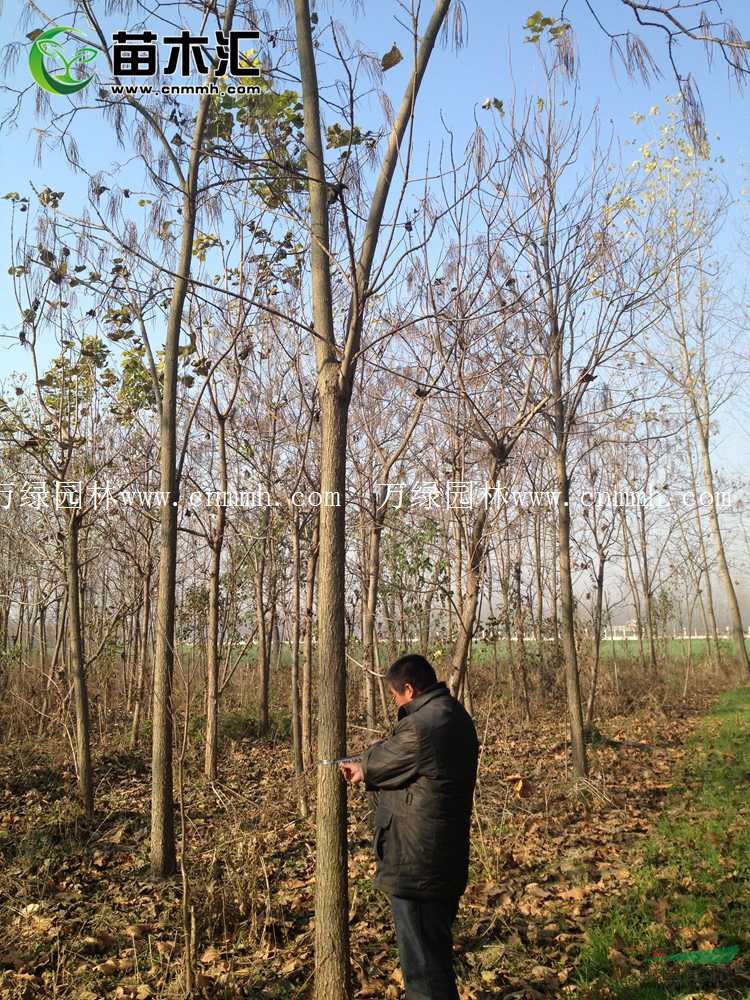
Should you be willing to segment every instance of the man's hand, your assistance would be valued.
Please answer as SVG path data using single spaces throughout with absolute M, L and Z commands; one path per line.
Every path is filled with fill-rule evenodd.
M 364 776 L 361 764 L 356 762 L 349 763 L 340 763 L 339 769 L 347 784 L 356 784 L 364 781 Z

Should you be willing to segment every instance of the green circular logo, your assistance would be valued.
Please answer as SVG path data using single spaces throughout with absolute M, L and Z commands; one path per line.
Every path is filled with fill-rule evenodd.
M 69 95 L 80 91 L 91 82 L 93 75 L 83 79 L 75 79 L 70 72 L 73 66 L 93 62 L 99 51 L 89 44 L 78 45 L 74 50 L 56 37 L 64 32 L 76 39 L 87 40 L 77 28 L 66 26 L 54 26 L 43 31 L 34 39 L 29 55 L 29 65 L 32 76 L 37 84 L 50 93 L 61 95 Z M 54 71 L 48 68 L 49 63 L 55 66 Z

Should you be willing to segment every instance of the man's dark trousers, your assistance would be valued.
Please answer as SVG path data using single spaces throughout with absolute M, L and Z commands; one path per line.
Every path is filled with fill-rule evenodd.
M 391 895 L 390 900 L 394 919 L 400 962 L 406 990 L 406 1000 L 458 1000 L 453 961 L 451 927 L 458 909 L 459 898 L 419 900 L 403 898 Z

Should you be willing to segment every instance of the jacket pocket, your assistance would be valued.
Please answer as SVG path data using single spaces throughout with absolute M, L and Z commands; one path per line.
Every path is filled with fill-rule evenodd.
M 385 831 L 390 827 L 392 820 L 392 812 L 386 807 L 379 804 L 375 812 L 374 821 L 375 832 L 374 835 L 374 852 L 376 856 L 380 861 L 384 861 L 384 849 Z

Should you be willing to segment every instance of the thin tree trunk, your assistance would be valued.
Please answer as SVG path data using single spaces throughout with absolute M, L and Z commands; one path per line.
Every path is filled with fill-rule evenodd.
M 44 690 L 40 718 L 37 733 L 41 736 L 45 731 L 47 727 L 49 708 L 49 696 L 55 673 L 57 669 L 64 643 L 67 619 L 68 596 L 67 587 L 62 602 L 58 601 L 56 616 L 56 639 Z
M 319 549 L 320 526 L 319 515 L 316 511 L 307 561 L 305 592 L 304 637 L 302 680 L 301 732 L 304 769 L 311 767 L 313 758 L 312 729 L 312 686 L 313 664 L 313 614 L 315 587 Z
M 515 592 L 514 596 L 515 612 L 516 638 L 518 649 L 518 657 L 521 686 L 523 717 L 525 722 L 530 722 L 531 714 L 528 681 L 527 661 L 524 631 L 524 616 L 522 600 L 521 581 L 522 569 L 519 552 L 519 557 L 514 566 L 514 586 Z
M 72 513 L 67 525 L 65 559 L 68 600 L 68 627 L 70 658 L 70 667 L 73 679 L 76 725 L 76 741 L 79 791 L 86 818 L 90 820 L 93 816 L 93 777 L 90 747 L 89 705 L 86 681 L 85 658 L 80 610 L 80 581 L 79 540 L 80 522 L 76 514 Z
M 699 423 L 697 435 L 702 462 L 705 488 L 714 501 L 709 504 L 708 517 L 717 558 L 719 573 L 723 588 L 730 621 L 730 631 L 733 643 L 736 662 L 743 671 L 750 672 L 750 661 L 745 643 L 744 629 L 737 596 L 726 557 L 726 553 L 715 501 L 714 479 L 707 436 L 702 425 Z
M 153 563 L 149 552 L 147 560 L 146 571 L 143 584 L 143 623 L 140 647 L 137 652 L 136 677 L 134 687 L 133 711 L 131 724 L 130 741 L 130 748 L 135 750 L 139 741 L 144 698 L 145 680 L 147 672 L 147 663 L 149 647 L 149 629 L 151 614 L 151 585 L 153 570 Z
M 488 513 L 488 504 L 476 516 L 471 535 L 466 572 L 465 593 L 459 582 L 454 584 L 458 589 L 459 626 L 451 661 L 449 687 L 454 697 L 460 697 L 463 688 L 469 649 L 474 632 L 481 587 L 482 574 L 486 551 L 486 536 L 485 532 Z M 492 457 L 488 481 L 488 489 L 495 490 L 504 458 L 499 452 Z M 460 546 L 460 532 L 456 539 L 456 544 Z
M 551 612 L 553 635 L 555 666 L 558 666 L 563 660 L 560 637 L 559 606 L 559 559 L 557 555 L 558 545 L 558 526 L 557 521 L 555 517 L 551 528 L 552 538 L 551 547 L 555 557 L 551 559 L 550 585 L 551 597 Z
M 38 622 L 39 620 L 39 637 L 40 649 L 39 653 L 40 661 L 40 681 L 42 700 L 44 697 L 44 692 L 46 688 L 46 684 L 48 665 L 48 649 L 46 631 L 47 604 L 41 603 L 39 609 Z
M 154 877 L 171 877 L 176 871 L 176 854 L 173 797 L 173 693 L 177 551 L 177 528 L 180 478 L 177 465 L 177 402 L 179 345 L 183 314 L 191 267 L 197 210 L 198 176 L 210 99 L 202 98 L 199 103 L 193 133 L 187 176 L 184 181 L 182 204 L 182 236 L 167 320 L 163 362 L 160 417 L 160 492 L 169 499 L 160 509 L 158 586 L 155 628 L 156 634 L 153 680 L 151 843 L 151 869 Z M 233 10 L 234 2 L 230 0 L 226 11 Z
M 623 557 L 626 576 L 632 597 L 637 633 L 640 662 L 640 666 L 644 671 L 646 664 L 643 643 L 643 630 L 639 596 L 630 555 L 630 534 L 627 522 L 627 516 L 624 508 L 621 508 L 621 519 L 623 542 Z
M 208 780 L 215 781 L 217 777 L 218 755 L 219 675 L 219 607 L 220 593 L 221 547 L 214 536 L 211 545 L 209 580 L 206 680 L 206 729 L 204 753 L 204 774 Z
M 137 679 L 138 661 L 141 643 L 141 623 L 143 607 L 142 601 L 133 614 L 127 617 L 122 623 L 123 652 L 122 661 L 122 680 L 125 699 L 125 710 L 128 715 L 132 714 Z
M 16 630 L 12 646 L 17 647 L 21 644 L 22 640 L 23 627 L 25 622 L 26 612 L 26 606 L 28 602 L 28 585 L 25 583 L 21 589 L 21 595 L 19 601 L 19 610 Z
M 591 684 L 587 705 L 585 723 L 586 730 L 591 728 L 593 721 L 599 671 L 602 630 L 602 620 L 604 581 L 606 558 L 604 552 L 599 549 L 596 582 L 596 599 L 594 625 L 594 662 L 592 671 Z
M 301 569 L 299 516 L 295 512 L 292 527 L 292 604 L 293 626 L 291 646 L 291 671 L 290 700 L 293 758 L 297 775 L 301 774 L 304 769 L 301 734 L 301 720 L 299 683 L 301 607 L 300 578 Z
M 654 623 L 653 600 L 648 556 L 645 513 L 645 508 L 644 504 L 639 504 L 638 513 L 640 555 L 641 559 L 643 592 L 646 612 L 646 621 L 649 658 L 649 666 L 652 671 L 656 670 L 657 664 Z
M 204 774 L 208 780 L 215 781 L 218 773 L 218 722 L 220 690 L 219 685 L 219 649 L 221 561 L 226 521 L 226 507 L 224 501 L 217 504 L 216 521 L 210 542 L 211 551 L 208 602 L 206 713 L 206 738 L 204 756 Z M 217 414 L 218 438 L 219 482 L 220 498 L 226 497 L 228 485 L 225 427 L 226 417 L 222 414 Z
M 542 522 L 541 515 L 537 512 L 534 516 L 534 554 L 535 564 L 534 568 L 536 580 L 536 601 L 537 605 L 535 627 L 535 634 L 540 658 L 543 654 L 542 644 L 543 640 L 544 599 L 543 592 L 544 583 L 542 555 Z
M 263 590 L 263 582 L 265 567 L 265 557 L 261 557 L 260 566 L 255 576 L 256 616 L 258 637 L 257 642 L 256 665 L 259 683 L 259 729 L 264 734 L 269 728 L 269 658 Z M 266 546 L 266 538 L 262 544 Z M 266 521 L 266 531 L 269 523 Z
M 575 777 L 586 777 L 587 767 L 579 677 L 574 625 L 574 602 L 570 548 L 570 499 L 565 445 L 563 441 L 562 404 L 558 387 L 554 387 L 557 401 L 557 445 L 555 459 L 558 499 L 558 553 L 560 584 L 559 588 L 562 641 L 565 664 L 566 689 L 571 737 L 572 763 Z
M 292 535 L 293 575 L 293 590 L 292 603 L 293 625 L 291 644 L 291 677 L 290 690 L 293 760 L 298 783 L 298 804 L 302 818 L 308 817 L 309 810 L 303 778 L 304 768 L 301 721 L 300 677 L 301 601 L 301 581 L 300 522 L 296 509 L 293 513 Z
M 712 643 L 717 666 L 721 666 L 721 650 L 718 631 L 713 594 L 713 585 L 711 579 L 711 570 L 708 558 L 702 520 L 698 500 L 698 490 L 697 479 L 687 421 L 687 408 L 685 412 L 686 422 L 686 452 L 688 457 L 695 512 L 694 516 L 699 546 L 699 550 L 705 575 L 705 586 L 708 617 L 707 622 L 704 613 L 704 619 L 709 637 L 707 645 L 710 651 Z
M 363 619 L 363 663 L 365 670 L 366 722 L 367 728 L 374 729 L 376 725 L 375 690 L 374 678 L 372 672 L 374 668 L 374 637 L 380 567 L 380 541 L 383 524 L 383 518 L 380 511 L 376 510 L 373 522 L 370 527 L 368 542 L 367 579 Z
M 681 381 L 695 421 L 705 489 L 711 496 L 708 517 L 728 613 L 736 663 L 745 672 L 750 672 L 750 658 L 747 651 L 741 614 L 736 592 L 726 557 L 724 542 L 715 501 L 715 486 L 709 446 L 709 438 L 711 430 L 711 404 L 709 393 L 705 332 L 706 316 L 705 288 L 702 273 L 702 251 L 699 246 L 697 262 L 700 277 L 698 309 L 694 320 L 700 335 L 697 363 L 692 360 L 696 352 L 689 351 L 686 337 L 681 278 L 679 268 L 677 272 L 677 298 L 681 319 L 678 338 L 683 370 Z

